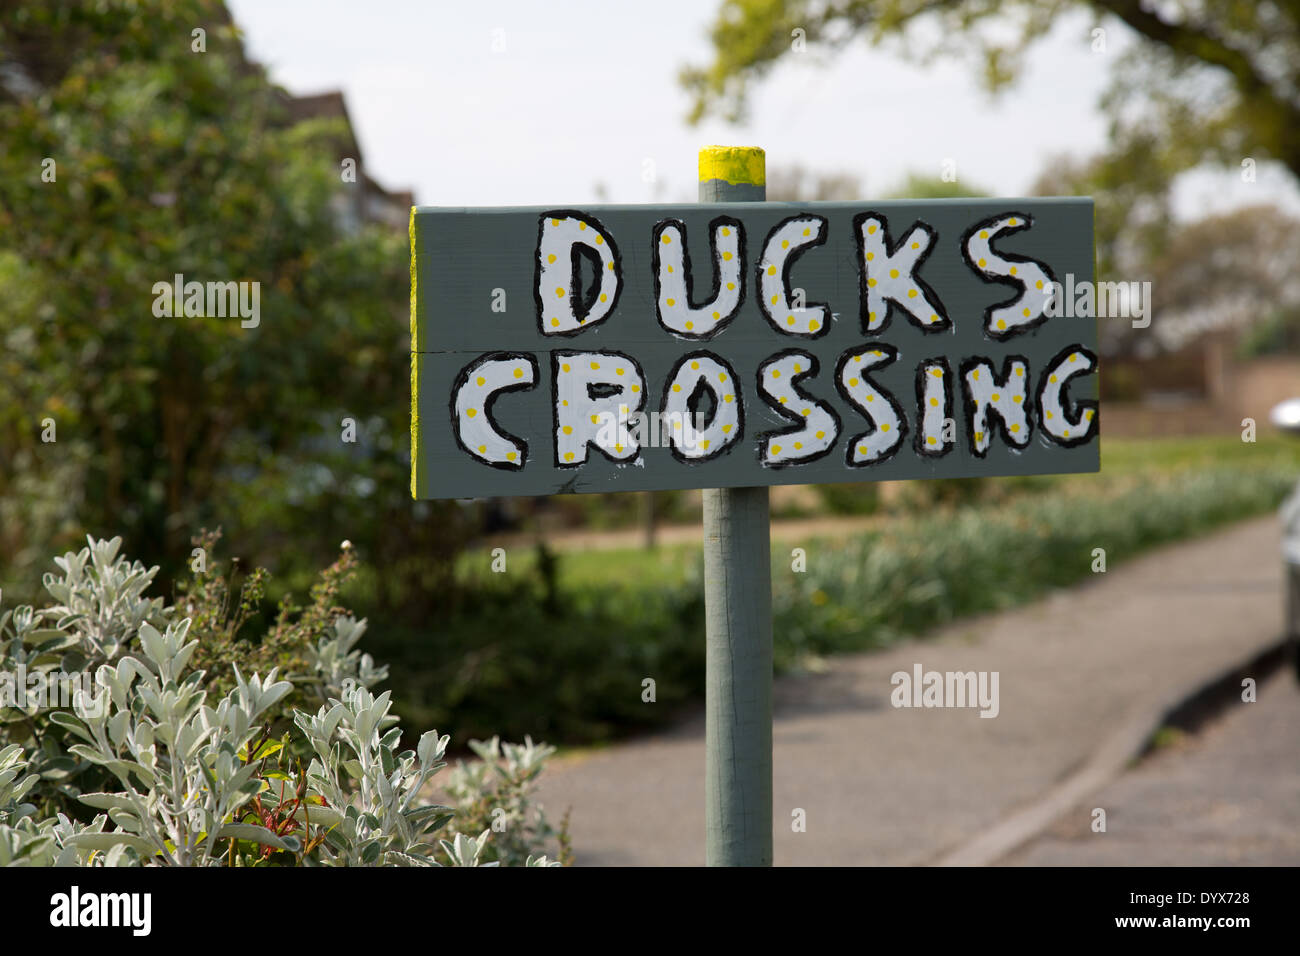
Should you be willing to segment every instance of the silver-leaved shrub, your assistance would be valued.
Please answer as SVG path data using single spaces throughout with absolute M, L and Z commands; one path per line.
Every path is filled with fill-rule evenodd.
M 120 542 L 88 539 L 88 547 L 55 560 L 63 575 L 47 575 L 44 583 L 54 602 L 40 610 L 26 605 L 0 615 L 0 677 L 17 675 L 94 674 L 93 682 L 73 690 L 72 711 L 47 709 L 44 701 L 5 700 L 0 682 L 0 865 L 307 865 L 388 866 L 561 865 L 537 851 L 554 838 L 567 854 L 567 834 L 554 831 L 530 800 L 533 783 L 553 749 L 544 745 L 474 744 L 482 763 L 457 766 L 447 786 L 455 808 L 424 799 L 444 762 L 449 737 L 425 732 L 414 751 L 398 751 L 401 733 L 387 692 L 371 693 L 387 672 L 356 648 L 366 624 L 340 613 L 306 652 L 307 674 L 245 676 L 234 666 L 234 686 L 223 694 L 214 694 L 204 670 L 190 667 L 200 642 L 190 637 L 191 619 L 145 594 L 157 571 L 118 557 Z M 296 684 L 321 703 L 315 714 L 294 708 L 290 725 L 276 737 L 272 718 Z M 41 813 L 33 798 L 42 788 L 94 811 L 89 823 L 61 812 Z M 92 778 L 103 788 L 87 793 L 79 785 Z
M 449 774 L 444 790 L 455 806 L 460 827 L 470 832 L 491 830 L 493 838 L 484 849 L 484 856 L 503 865 L 525 865 L 537 846 L 559 845 L 559 859 L 566 864 L 570 861 L 567 820 L 558 830 L 551 826 L 534 794 L 539 776 L 556 749 L 546 744 L 536 744 L 527 736 L 523 745 L 500 741 L 497 736 L 485 741 L 470 740 L 469 745 L 479 759 L 474 761 L 459 761 Z

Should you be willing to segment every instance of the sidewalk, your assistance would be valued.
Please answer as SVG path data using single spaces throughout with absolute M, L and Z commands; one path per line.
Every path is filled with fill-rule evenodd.
M 1059 820 L 1047 833 L 1004 861 L 1008 865 L 1053 866 L 1221 866 L 1241 865 L 1300 866 L 1300 691 L 1289 666 L 1258 686 L 1257 702 L 1232 704 L 1222 718 L 1182 742 L 1163 749 L 1098 793 L 1090 805 Z M 1106 809 L 1106 833 L 1091 831 L 1091 807 Z
M 833 658 L 828 673 L 779 679 L 775 696 L 775 852 L 778 865 L 924 864 L 936 861 L 993 832 L 994 825 L 1040 800 L 1116 740 L 1157 719 L 1163 707 L 1230 666 L 1248 658 L 1279 638 L 1281 573 L 1277 519 L 1266 515 L 1196 541 L 1166 548 L 1022 609 L 961 622 L 931 637 L 880 653 Z M 569 806 L 577 862 L 590 865 L 667 865 L 704 863 L 704 727 L 702 710 L 668 732 L 602 750 L 580 752 L 555 760 L 543 776 L 540 797 L 554 820 Z M 985 720 L 973 709 L 896 709 L 890 706 L 890 675 L 919 663 L 926 670 L 1000 672 L 1000 715 Z M 807 831 L 794 834 L 789 822 L 795 807 L 806 811 Z

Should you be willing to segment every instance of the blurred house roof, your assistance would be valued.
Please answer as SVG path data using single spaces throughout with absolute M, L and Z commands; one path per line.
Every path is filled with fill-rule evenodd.
M 410 208 L 415 202 L 411 190 L 388 190 L 367 174 L 361 150 L 343 93 L 338 90 L 299 96 L 281 91 L 291 122 L 296 123 L 317 119 L 341 119 L 346 131 L 338 146 L 337 159 L 354 158 L 357 166 L 357 182 L 363 189 L 353 212 L 359 222 L 387 222 L 405 228 Z

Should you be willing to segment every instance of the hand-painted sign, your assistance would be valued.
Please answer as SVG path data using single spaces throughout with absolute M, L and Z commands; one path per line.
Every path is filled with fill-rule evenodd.
M 1099 468 L 1096 323 L 1087 304 L 1063 303 L 1065 291 L 1092 289 L 1094 211 L 1088 198 L 785 204 L 761 203 L 586 208 L 416 209 L 412 212 L 412 492 L 417 499 L 1094 471 Z

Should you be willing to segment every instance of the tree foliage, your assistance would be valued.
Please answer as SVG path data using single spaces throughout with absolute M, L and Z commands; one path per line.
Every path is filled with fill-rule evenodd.
M 190 558 L 190 538 L 203 527 L 223 526 L 228 539 L 254 560 L 273 554 L 300 569 L 320 563 L 347 536 L 370 562 L 401 569 L 420 555 L 424 577 L 449 574 L 435 558 L 456 546 L 454 521 L 435 531 L 427 506 L 413 516 L 407 491 L 408 443 L 407 255 L 405 234 L 373 226 L 351 233 L 338 223 L 333 207 L 348 188 L 339 175 L 339 126 L 323 121 L 294 124 L 285 96 L 247 59 L 222 3 L 213 1 L 9 0 L 0 14 L 0 350 L 0 550 L 9 579 L 25 582 L 43 554 L 93 533 L 122 532 L 132 547 L 162 555 L 168 579 Z M 239 317 L 156 317 L 153 286 L 178 274 L 187 280 L 260 283 L 260 323 L 245 329 Z M 340 441 L 343 418 L 357 422 L 357 443 Z M 195 29 L 206 31 L 199 51 Z
M 725 0 L 711 30 L 714 61 L 682 70 L 681 80 L 693 96 L 693 121 L 712 111 L 734 119 L 744 114 L 750 84 L 792 51 L 792 35 L 799 29 L 809 49 L 837 50 L 862 37 L 874 45 L 897 40 L 924 62 L 942 56 L 975 56 L 980 63 L 984 86 L 999 90 L 1017 79 L 1025 53 L 1066 12 L 1084 10 L 1102 27 L 1124 25 L 1139 41 L 1114 69 L 1105 102 L 1116 144 L 1140 140 L 1154 129 L 1168 160 L 1183 168 L 1211 159 L 1236 164 L 1244 157 L 1273 158 L 1300 176 L 1300 5 L 1293 0 L 1175 0 L 1157 5 L 1136 0 Z
M 1082 12 L 1091 18 L 1080 43 L 1105 43 L 1111 58 L 1110 82 L 1099 103 L 1110 126 L 1106 151 L 1090 157 L 1066 153 L 1052 159 L 1031 190 L 1042 195 L 1092 195 L 1096 200 L 1097 275 L 1104 279 L 1143 277 L 1165 292 L 1157 307 L 1180 309 L 1185 301 L 1219 298 L 1223 285 L 1215 270 L 1196 265 L 1208 239 L 1227 258 L 1247 257 L 1273 268 L 1278 250 L 1294 246 L 1294 223 L 1250 215 L 1257 228 L 1235 213 L 1228 233 L 1219 219 L 1184 228 L 1175 219 L 1172 188 L 1179 174 L 1202 165 L 1239 170 L 1272 160 L 1300 178 L 1300 4 L 1292 0 L 1176 0 L 1158 4 L 1119 0 L 725 0 L 711 30 L 713 62 L 684 68 L 680 78 L 693 97 L 692 120 L 713 112 L 735 119 L 744 115 L 751 85 L 792 52 L 795 31 L 807 52 L 834 52 L 856 41 L 895 46 L 922 62 L 953 56 L 975 59 L 984 86 L 995 93 L 1017 80 L 1025 54 L 1065 14 Z M 1118 348 L 1133 336 L 1113 322 L 1102 327 L 1105 341 Z M 1263 289 L 1268 295 L 1280 289 L 1271 279 Z

